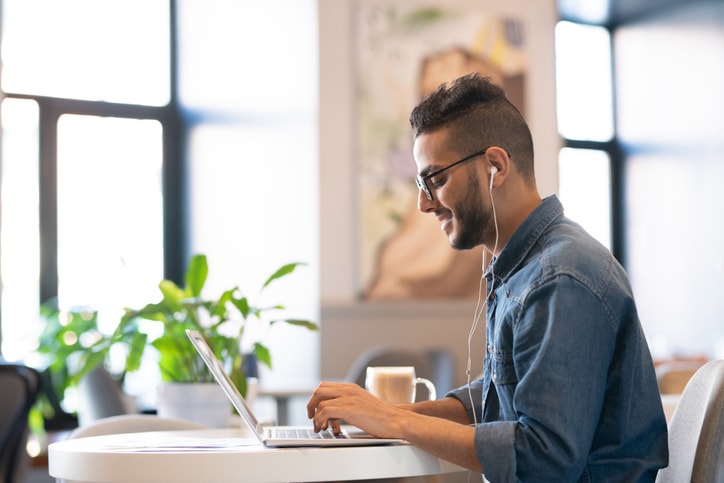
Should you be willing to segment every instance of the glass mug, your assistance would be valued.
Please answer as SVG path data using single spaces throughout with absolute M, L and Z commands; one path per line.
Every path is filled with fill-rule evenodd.
M 428 391 L 428 399 L 432 400 L 436 399 L 436 391 L 433 383 L 427 379 L 415 376 L 415 368 L 411 366 L 369 366 L 366 371 L 366 377 L 365 386 L 367 391 L 386 402 L 395 404 L 402 403 L 410 403 L 415 402 L 416 396 L 416 389 L 418 384 L 424 384 Z

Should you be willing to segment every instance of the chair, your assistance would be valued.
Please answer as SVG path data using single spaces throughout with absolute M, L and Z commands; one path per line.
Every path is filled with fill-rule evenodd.
M 678 483 L 682 482 L 713 483 L 724 483 L 724 426 L 724 360 L 715 360 L 707 363 L 697 370 L 686 386 L 675 410 L 669 428 L 669 466 L 658 473 L 657 483 Z
M 356 383 L 365 388 L 366 368 L 370 366 L 413 366 L 417 376 L 431 380 L 435 386 L 438 395 L 443 395 L 452 389 L 453 371 L 453 360 L 449 352 L 433 350 L 415 350 L 390 347 L 374 347 L 362 353 L 353 363 L 347 373 L 345 380 Z
M 142 414 L 122 414 L 96 420 L 75 429 L 68 435 L 67 439 L 72 439 L 115 434 L 122 434 L 153 431 L 203 429 L 208 427 L 191 421 L 180 419 L 159 417 L 154 415 Z M 56 479 L 57 483 L 72 483 L 71 480 Z
M 29 461 L 29 456 L 25 450 L 28 432 L 28 413 L 35 402 L 39 391 L 39 375 L 35 370 L 24 365 L 4 362 L 0 362 L 0 483 L 11 483 L 20 481 L 25 468 Z

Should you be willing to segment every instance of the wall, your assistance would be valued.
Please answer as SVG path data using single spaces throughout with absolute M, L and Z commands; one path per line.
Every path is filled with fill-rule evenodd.
M 419 347 L 448 348 L 456 355 L 455 377 L 458 383 L 465 382 L 465 364 L 467 357 L 467 339 L 475 307 L 475 300 L 429 301 L 398 303 L 363 303 L 358 300 L 357 238 L 359 234 L 355 201 L 355 106 L 353 96 L 355 91 L 353 34 L 354 30 L 353 2 L 349 0 L 319 0 L 320 60 L 320 154 L 321 288 L 321 377 L 339 379 L 343 377 L 354 359 L 363 349 L 380 344 L 410 348 Z M 557 152 L 560 146 L 556 129 L 553 36 L 557 16 L 554 1 L 531 2 L 517 0 L 509 2 L 474 2 L 482 8 L 498 9 L 504 8 L 528 19 L 526 42 L 529 46 L 530 80 L 527 84 L 526 97 L 533 100 L 528 118 L 533 133 L 537 154 L 537 177 L 539 189 L 543 195 L 557 191 Z M 476 355 L 481 352 L 484 345 L 484 328 L 483 324 L 477 329 L 473 350 Z M 479 372 L 480 360 L 474 356 L 473 373 Z

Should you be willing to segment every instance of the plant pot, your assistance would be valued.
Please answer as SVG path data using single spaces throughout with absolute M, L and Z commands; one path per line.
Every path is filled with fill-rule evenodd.
M 227 427 L 231 416 L 231 404 L 220 386 L 215 383 L 179 383 L 163 382 L 158 386 L 157 397 L 157 412 L 160 417 L 180 418 L 196 422 L 210 427 L 219 428 Z

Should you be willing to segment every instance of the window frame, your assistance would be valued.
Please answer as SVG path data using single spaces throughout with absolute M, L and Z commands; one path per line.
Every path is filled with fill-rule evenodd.
M 625 267 L 625 192 L 624 185 L 625 181 L 623 152 L 618 141 L 614 125 L 614 134 L 611 140 L 605 141 L 578 140 L 563 138 L 563 147 L 569 148 L 601 151 L 607 154 L 609 158 L 609 168 L 611 172 L 610 194 L 611 206 L 611 253 Z M 614 110 L 614 122 L 615 120 L 615 108 Z

